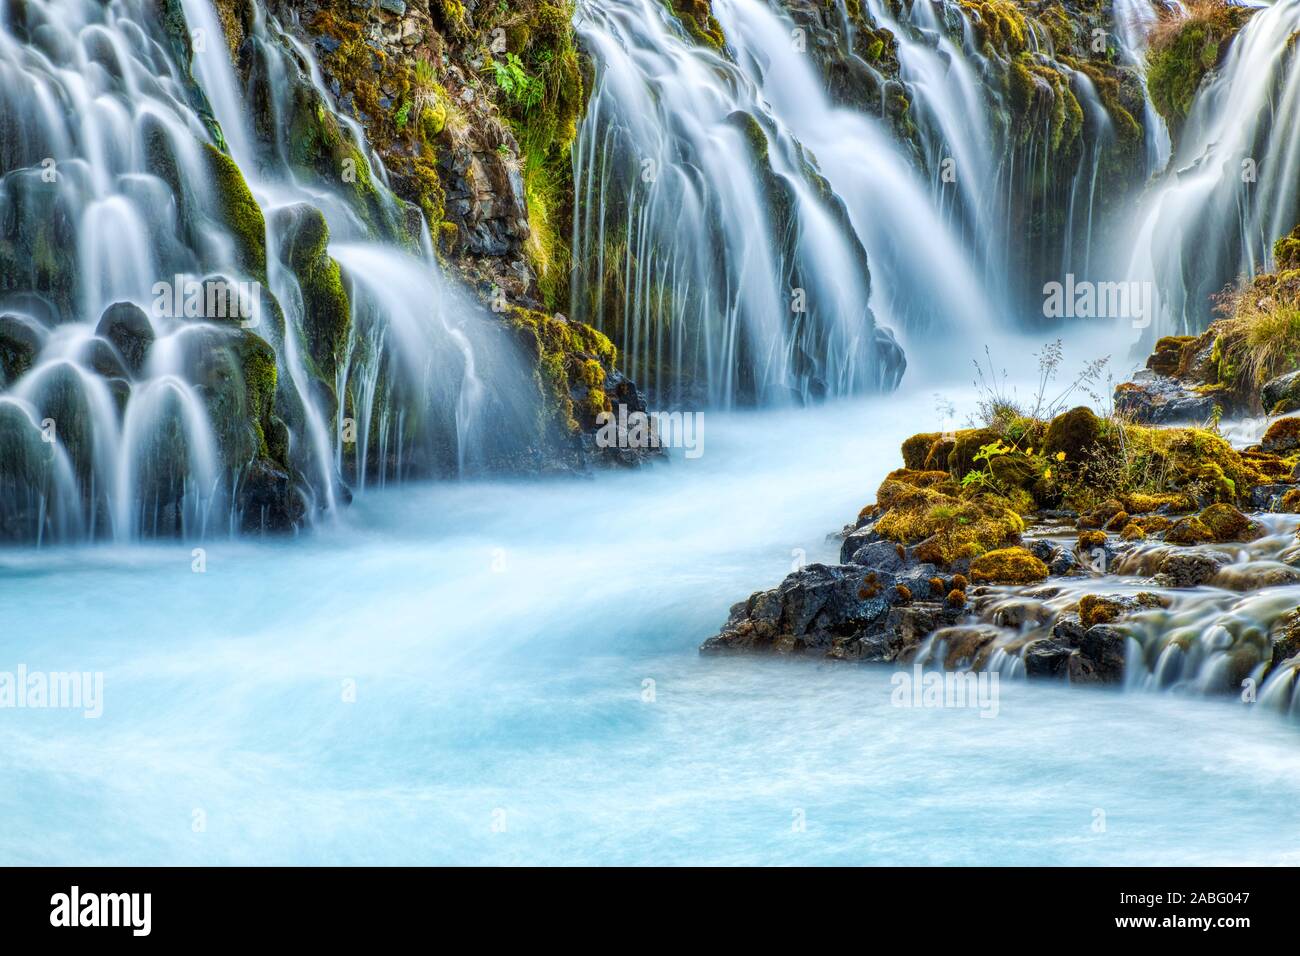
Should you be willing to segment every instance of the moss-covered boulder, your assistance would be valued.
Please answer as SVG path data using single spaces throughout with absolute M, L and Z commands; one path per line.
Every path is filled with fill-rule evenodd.
M 1193 545 L 1211 542 L 1215 540 L 1214 533 L 1196 516 L 1189 516 L 1176 520 L 1166 533 L 1164 540 L 1169 543 L 1183 545 Z
M 992 427 L 957 431 L 947 458 L 948 469 L 959 482 L 968 473 L 978 467 L 976 456 L 983 447 L 994 444 L 1002 438 L 1002 434 Z
M 351 326 L 351 304 L 339 265 L 328 253 L 330 234 L 324 216 L 319 209 L 302 203 L 278 211 L 273 224 L 280 236 L 281 258 L 297 279 L 302 298 L 303 313 L 303 329 L 309 354 L 319 373 L 327 383 L 332 383 L 339 359 L 345 351 Z
M 875 524 L 875 532 L 892 541 L 913 545 L 917 559 L 940 566 L 946 566 L 960 560 L 973 558 L 1017 539 L 1025 527 L 1023 518 L 1004 499 L 987 495 L 966 499 L 956 498 L 931 488 L 914 488 L 910 494 L 899 496 Z
M 212 216 L 227 229 L 234 241 L 235 264 L 247 275 L 264 283 L 266 279 L 266 226 L 262 211 L 254 199 L 238 166 L 232 158 L 208 142 L 202 146 L 207 158 L 212 187 Z
M 606 388 L 606 378 L 615 369 L 618 351 L 606 336 L 587 325 L 569 320 L 561 315 L 549 315 L 514 306 L 504 316 L 506 325 L 533 364 L 539 393 L 538 422 L 542 433 L 549 436 L 575 438 L 583 432 L 593 430 L 601 413 L 613 412 L 613 400 Z
M 691 36 L 701 44 L 718 49 L 724 48 L 725 40 L 722 28 L 713 13 L 710 0 L 663 0 L 668 9 L 676 15 Z
M 1264 535 L 1265 529 L 1257 522 L 1250 519 L 1231 505 L 1224 503 L 1216 503 L 1203 510 L 1199 516 L 1200 521 L 1209 531 L 1215 541 L 1220 543 L 1253 541 Z
M 1067 461 L 1078 461 L 1091 451 L 1101 435 L 1102 427 L 1100 419 L 1088 407 L 1080 406 L 1055 417 L 1048 426 L 1044 447 L 1050 456 L 1064 452 Z
M 1019 547 L 1010 547 L 992 551 L 973 560 L 970 567 L 970 577 L 973 582 L 981 584 L 1031 584 L 1048 578 L 1049 570 L 1045 564 L 1026 549 Z
M 1277 453 L 1284 453 L 1300 449 L 1300 419 L 1279 419 L 1271 424 L 1260 441 L 1261 450 Z
M 905 468 L 910 470 L 917 471 L 925 470 L 935 445 L 941 442 L 941 433 L 921 433 L 911 436 L 902 443 L 901 452 Z
M 1146 363 L 1147 368 L 1159 374 L 1169 376 L 1177 376 L 1185 373 L 1184 364 L 1187 352 L 1187 347 L 1197 341 L 1197 336 L 1167 336 L 1159 339 Z

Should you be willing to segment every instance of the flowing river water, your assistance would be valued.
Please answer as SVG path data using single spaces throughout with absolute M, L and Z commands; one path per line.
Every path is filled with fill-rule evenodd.
M 936 390 L 957 402 L 956 425 L 974 410 L 970 393 L 951 394 L 986 340 L 1017 381 L 1032 376 L 1034 342 L 1016 341 L 999 205 L 1015 184 L 1016 154 L 974 110 L 985 63 L 920 5 L 900 37 L 902 74 L 919 91 L 920 144 L 931 162 L 953 151 L 964 172 L 956 195 L 941 202 L 877 119 L 835 106 L 788 43 L 790 23 L 755 0 L 716 0 L 735 62 L 688 43 L 658 2 L 582 3 L 578 32 L 603 71 L 575 155 L 580 294 L 618 274 L 635 292 L 616 315 L 578 294 L 574 312 L 618 337 L 629 369 L 647 386 L 667 362 L 704 382 L 703 454 L 632 472 L 545 481 L 475 479 L 399 486 L 407 457 L 443 448 L 447 474 L 473 475 L 507 422 L 486 400 L 518 386 L 522 371 L 493 349 L 488 317 L 435 272 L 427 232 L 403 251 L 323 184 L 258 166 L 234 74 L 220 58 L 195 65 L 213 117 L 196 113 L 164 35 L 137 4 L 63 0 L 0 18 L 0 67 L 17 136 L 4 143 L 0 200 L 27 210 L 23 230 L 51 221 L 30 198 L 48 194 L 66 206 L 83 285 L 63 291 L 61 322 L 43 312 L 13 318 L 41 342 L 40 362 L 0 398 L 13 438 L 0 472 L 40 446 L 37 427 L 50 401 L 78 399 L 85 439 L 39 482 L 18 482 L 17 514 L 50 539 L 0 549 L 0 671 L 102 673 L 102 714 L 88 720 L 78 709 L 0 709 L 0 863 L 1021 863 L 1132 864 L 1300 862 L 1285 834 L 1300 824 L 1300 752 L 1284 706 L 1250 708 L 1197 682 L 1218 673 L 1216 635 L 1252 609 L 1232 594 L 1199 587 L 1178 611 L 1202 619 L 1186 661 L 1165 647 L 1157 680 L 1135 676 L 1113 691 L 1025 681 L 1005 670 L 995 709 L 898 707 L 891 668 L 698 655 L 733 603 L 779 582 L 798 561 L 835 561 L 840 544 L 827 539 L 873 497 L 907 435 L 937 427 Z M 120 427 L 104 383 L 88 370 L 102 309 L 120 299 L 143 302 L 154 275 L 223 274 L 237 266 L 207 196 L 204 139 L 215 116 L 269 223 L 321 209 L 352 291 L 355 328 L 333 386 L 364 410 L 376 407 L 378 357 L 389 349 L 412 408 L 376 416 L 377 469 L 347 459 L 297 346 L 307 309 L 270 230 L 267 281 L 286 314 L 277 369 L 294 414 L 295 464 L 306 476 L 319 520 L 294 538 L 235 538 L 215 444 L 182 359 L 217 347 L 172 320 L 155 322 L 160 348 L 135 376 Z M 1253 23 L 1192 116 L 1174 176 L 1135 206 L 1133 274 L 1156 278 L 1177 272 L 1205 233 L 1232 238 L 1205 268 L 1207 280 L 1259 265 L 1294 196 L 1292 144 L 1263 133 L 1262 202 L 1237 222 L 1239 141 L 1221 134 L 1243 114 L 1258 114 L 1272 87 L 1241 82 L 1253 54 L 1282 62 L 1300 2 L 1284 0 Z M 1098 155 L 1110 134 L 1091 83 L 1074 78 L 1094 140 L 1071 170 L 1064 246 L 1040 251 L 1067 271 L 1090 271 Z M 153 437 L 179 410 L 186 451 L 179 542 L 155 539 L 148 495 Z M 308 51 L 260 14 L 251 26 L 277 110 L 308 89 L 327 102 Z M 191 187 L 203 243 L 159 215 L 162 181 L 146 162 L 159 135 L 175 149 L 175 176 Z M 1071 362 L 1110 352 L 1123 365 L 1136 332 L 1100 328 L 1093 342 L 1069 341 Z M 749 149 L 783 178 L 784 242 L 769 242 L 773 183 L 761 167 L 734 160 Z M 811 291 L 815 307 L 795 329 L 774 321 L 792 287 Z M 902 390 L 886 397 L 846 398 L 896 381 L 895 332 L 908 354 Z M 1158 169 L 1169 145 L 1149 113 L 1143 166 Z M 39 161 L 65 155 L 56 191 L 37 192 Z M 215 34 L 215 13 L 203 0 L 184 0 L 185 19 Z M 1169 304 L 1152 331 L 1194 324 L 1182 300 Z M 646 158 L 667 163 L 657 189 L 636 192 Z M 613 202 L 615 160 L 630 158 L 626 198 Z M 734 412 L 745 381 L 766 410 Z M 1283 85 L 1278 116 L 1299 95 L 1294 71 Z M 349 509 L 337 501 L 348 471 L 358 497 Z M 424 409 L 433 419 L 408 429 L 403 413 Z M 1294 532 L 1276 517 L 1268 549 Z M 376 215 L 394 207 L 380 189 Z
M 802 549 L 808 561 L 832 560 L 839 546 L 825 537 L 855 513 L 896 460 L 898 442 L 933 414 L 931 390 L 812 409 L 707 415 L 703 455 L 640 472 L 544 483 L 441 483 L 370 492 L 333 525 L 296 539 L 209 542 L 200 574 L 190 545 L 93 546 L 0 552 L 6 666 L 104 672 L 102 717 L 66 710 L 8 711 L 0 725 L 0 859 L 13 863 L 704 863 L 1057 864 L 1296 863 L 1297 851 L 1282 835 L 1300 825 L 1300 760 L 1293 724 L 1226 699 L 1003 680 L 995 718 L 975 708 L 924 709 L 893 706 L 890 668 L 698 656 L 697 645 L 719 627 L 731 603 L 781 580 Z

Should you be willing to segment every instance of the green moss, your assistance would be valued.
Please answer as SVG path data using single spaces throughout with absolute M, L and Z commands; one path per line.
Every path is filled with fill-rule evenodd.
M 970 14 L 977 37 L 989 55 L 998 53 L 1016 54 L 1026 50 L 1031 32 L 1031 26 L 1017 5 L 1011 0 L 961 0 L 961 6 Z
M 963 500 L 932 487 L 903 486 L 896 489 L 887 487 L 888 480 L 881 490 L 892 504 L 875 525 L 876 532 L 887 538 L 905 544 L 915 544 L 918 559 L 944 566 L 960 558 L 970 558 L 1003 545 L 1024 530 L 1024 521 L 1005 499 L 987 495 Z
M 933 448 L 941 439 L 940 433 L 920 433 L 905 440 L 900 448 L 905 468 L 913 470 L 921 470 L 925 469 Z
M 1105 545 L 1107 540 L 1107 536 L 1105 532 L 1098 530 L 1086 530 L 1079 533 L 1076 543 L 1076 550 L 1083 552 L 1087 552 Z
M 617 350 L 607 337 L 589 326 L 562 318 L 513 306 L 505 316 L 506 324 L 523 344 L 534 362 L 541 399 L 539 406 L 539 421 L 544 432 L 556 428 L 563 432 L 573 435 L 594 424 L 595 415 L 611 407 L 602 387 L 607 371 L 616 367 Z M 593 365 L 601 371 L 598 380 Z
M 271 422 L 278 377 L 275 352 L 269 344 L 252 332 L 244 332 L 240 337 L 237 350 L 245 388 L 245 402 L 249 421 L 256 434 L 260 454 L 264 457 L 274 456 L 268 440 L 268 431 L 272 431 Z M 287 449 L 276 449 L 282 457 L 276 456 L 282 464 L 287 460 Z
M 1083 595 L 1078 602 L 1078 611 L 1081 623 L 1087 628 L 1117 620 L 1125 611 L 1124 605 L 1118 601 L 1104 596 L 1094 595 Z
M 1177 520 L 1165 534 L 1165 541 L 1172 544 L 1191 545 L 1213 542 L 1214 538 L 1213 532 L 1196 516 L 1190 516 Z
M 1192 7 L 1190 16 L 1169 24 L 1155 34 L 1147 55 L 1147 81 L 1152 102 L 1175 133 L 1186 118 L 1203 79 L 1222 59 L 1230 42 L 1255 10 L 1222 2 L 1211 2 Z
M 429 7 L 436 25 L 440 27 L 443 34 L 458 38 L 467 37 L 470 33 L 467 21 L 465 8 L 461 0 L 431 0 Z
M 1297 226 L 1292 232 L 1276 241 L 1273 247 L 1275 266 L 1279 271 L 1300 269 L 1300 226 Z
M 238 62 L 240 48 L 246 33 L 246 24 L 245 17 L 251 14 L 252 5 L 242 0 L 214 0 L 216 10 L 233 62 Z
M 1077 142 L 1083 130 L 1084 118 L 1083 111 L 1064 74 L 1036 60 L 1033 53 L 1020 53 L 1011 63 L 1009 74 L 1009 107 L 1019 140 L 1023 143 L 1040 134 L 1046 121 L 1047 144 L 1053 153 L 1068 149 Z
M 586 101 L 582 64 L 572 24 L 573 6 L 570 0 L 528 0 L 512 6 L 503 5 L 480 13 L 477 27 L 485 35 L 498 28 L 507 31 L 509 53 L 492 61 L 499 67 L 504 63 L 528 85 L 528 96 L 514 95 L 499 86 L 496 101 L 517 142 L 530 230 L 524 250 L 536 277 L 543 304 L 550 311 L 567 311 L 570 288 L 573 184 L 571 150 Z
M 970 576 L 975 583 L 988 584 L 1027 584 L 1045 580 L 1050 571 L 1043 562 L 1022 547 L 1010 547 L 996 550 L 978 557 L 971 563 Z
M 338 358 L 346 347 L 351 323 L 350 301 L 338 263 L 328 255 L 329 230 L 323 215 L 317 208 L 303 206 L 285 241 L 283 258 L 298 280 L 303 299 L 304 321 L 308 350 L 319 371 L 332 381 Z
M 1099 439 L 1102 431 L 1101 422 L 1089 408 L 1080 406 L 1055 417 L 1048 426 L 1045 438 L 1045 450 L 1049 455 L 1064 454 L 1067 461 L 1080 459 L 1092 449 Z
M 710 0 L 664 0 L 665 5 L 681 22 L 691 37 L 701 44 L 717 49 L 722 49 L 725 45 L 725 37 L 721 26 L 713 14 Z
M 236 262 L 244 272 L 262 282 L 266 282 L 266 241 L 264 217 L 235 161 L 206 142 L 204 148 L 208 159 L 215 199 L 215 217 L 234 235 L 236 242 Z
M 1245 542 L 1254 540 L 1264 535 L 1264 530 L 1260 524 L 1251 520 L 1231 505 L 1223 503 L 1218 503 L 1208 507 L 1200 513 L 1199 518 L 1202 524 L 1209 530 L 1215 541 L 1222 543 L 1231 542 Z

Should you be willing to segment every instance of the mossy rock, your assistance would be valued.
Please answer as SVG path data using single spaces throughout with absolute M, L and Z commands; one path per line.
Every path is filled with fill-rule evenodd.
M 901 452 L 905 469 L 917 471 L 924 470 L 934 445 L 940 441 L 941 437 L 940 433 L 922 433 L 911 436 L 902 443 Z
M 1080 406 L 1055 417 L 1049 424 L 1043 449 L 1051 456 L 1064 452 L 1068 462 L 1078 462 L 1091 452 L 1101 436 L 1102 422 L 1088 407 Z
M 1195 501 L 1188 495 L 1180 492 L 1148 493 L 1135 491 L 1121 494 L 1118 499 L 1125 512 L 1131 515 L 1144 515 L 1159 511 L 1175 513 L 1193 511 L 1196 507 Z
M 1164 33 L 1149 48 L 1147 54 L 1147 84 L 1153 104 L 1176 135 L 1185 120 L 1205 76 L 1222 62 L 1231 41 L 1254 13 L 1255 9 L 1214 2 L 1194 7 L 1192 14 Z
M 702 44 L 720 50 L 725 46 L 725 38 L 721 26 L 712 12 L 710 0 L 664 0 L 665 5 L 679 19 L 689 35 Z
M 1005 454 L 989 459 L 988 468 L 999 488 L 1007 489 L 1011 488 L 1032 489 L 1041 477 L 1039 466 L 1026 455 L 1018 453 Z
M 266 227 L 262 211 L 254 199 L 241 171 L 233 159 L 208 142 L 203 147 L 207 156 L 214 194 L 214 216 L 232 235 L 235 241 L 236 264 L 246 275 L 266 283 Z
M 900 502 L 919 499 L 926 500 L 938 500 L 947 497 L 956 497 L 961 490 L 946 471 L 919 471 L 907 469 L 898 469 L 887 476 L 877 491 L 877 507 L 884 509 L 892 508 Z M 917 496 L 917 490 L 924 490 L 924 494 Z
M 1133 521 L 1126 525 L 1120 535 L 1121 539 L 1125 541 L 1132 542 L 1140 541 L 1146 539 L 1147 533 L 1142 523 L 1138 521 Z
M 1122 502 L 1117 499 L 1108 499 L 1089 511 L 1082 514 L 1078 517 L 1076 524 L 1078 528 L 1083 530 L 1104 528 L 1117 514 L 1127 513 Z
M 1300 226 L 1298 226 L 1287 235 L 1277 240 L 1273 247 L 1273 252 L 1276 270 L 1280 272 L 1300 269 Z
M 1199 520 L 1210 533 L 1216 542 L 1248 542 L 1258 539 L 1266 532 L 1258 522 L 1253 521 L 1231 505 L 1224 503 L 1216 503 L 1203 510 L 1199 516 Z
M 980 584 L 1030 584 L 1045 580 L 1049 574 L 1049 569 L 1041 560 L 1022 547 L 1010 547 L 996 550 L 980 556 L 973 560 L 970 567 L 970 580 Z
M 1264 675 L 1266 677 L 1285 662 L 1294 658 L 1300 653 L 1300 607 L 1288 612 L 1275 622 L 1270 629 L 1270 659 Z
M 337 364 L 347 345 L 351 324 L 351 303 L 339 265 L 328 253 L 329 228 L 321 211 L 304 203 L 278 211 L 275 223 L 281 238 L 281 258 L 299 282 L 303 303 L 303 327 L 310 356 L 320 374 L 332 385 Z
M 1198 516 L 1189 516 L 1177 520 L 1166 532 L 1164 540 L 1168 543 L 1182 545 L 1193 545 L 1211 542 L 1215 540 L 1214 534 L 1201 520 Z
M 536 380 L 540 391 L 539 424 L 543 432 L 574 436 L 594 425 L 596 416 L 610 409 L 610 403 L 600 383 L 593 386 L 592 361 L 608 372 L 617 366 L 617 349 L 604 334 L 585 324 L 571 321 L 561 315 L 550 315 L 512 306 L 503 318 L 534 364 Z
M 1170 376 L 1177 376 L 1183 373 L 1186 349 L 1197 341 L 1197 336 L 1166 336 L 1158 340 L 1152 353 L 1148 358 L 1146 364 L 1147 368 L 1159 374 Z
M 1080 533 L 1076 541 L 1076 550 L 1081 553 L 1088 552 L 1105 545 L 1108 537 L 1105 532 L 1096 530 L 1087 530 Z
M 1115 621 L 1125 613 L 1126 609 L 1125 605 L 1118 601 L 1104 596 L 1094 595 L 1085 595 L 1078 601 L 1078 610 L 1080 621 L 1086 629 L 1099 624 L 1109 623 Z
M 1259 446 L 1265 451 L 1270 452 L 1289 452 L 1300 448 L 1300 418 L 1287 417 L 1273 422 L 1266 431 Z
M 1125 528 L 1123 536 L 1128 536 L 1125 540 L 1132 540 L 1139 533 L 1144 537 L 1165 532 L 1174 524 L 1173 520 L 1162 515 L 1152 515 L 1133 519 Z
M 1001 439 L 1001 434 L 994 428 L 979 428 L 959 431 L 955 433 L 955 439 L 949 452 L 947 462 L 950 473 L 959 481 L 969 472 L 976 469 L 977 465 L 975 458 L 982 447 L 993 444 Z
M 933 487 L 918 487 L 898 483 L 897 494 L 890 495 L 893 505 L 880 516 L 874 527 L 881 536 L 905 544 L 915 544 L 915 555 L 919 560 L 945 566 L 959 560 L 972 558 L 1016 540 L 1025 527 L 1024 520 L 1006 499 L 990 495 L 961 499 L 944 494 Z

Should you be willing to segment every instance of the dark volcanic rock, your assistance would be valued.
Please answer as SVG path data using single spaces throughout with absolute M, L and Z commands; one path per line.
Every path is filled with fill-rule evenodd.
M 960 612 L 937 602 L 922 603 L 915 596 L 929 593 L 928 577 L 935 572 L 929 565 L 916 565 L 899 574 L 853 566 L 832 566 L 813 564 L 788 576 L 776 589 L 757 593 L 735 606 L 721 632 L 703 643 L 702 654 L 735 651 L 770 651 L 786 654 L 816 651 L 843 659 L 864 660 L 892 660 L 904 648 L 920 640 L 937 627 L 953 624 Z
M 1069 662 L 1068 672 L 1071 683 L 1115 683 L 1122 680 L 1124 671 L 1126 638 L 1123 632 L 1114 627 L 1102 624 L 1091 627 L 1082 636 L 1079 642 L 1078 653 L 1072 656 Z

